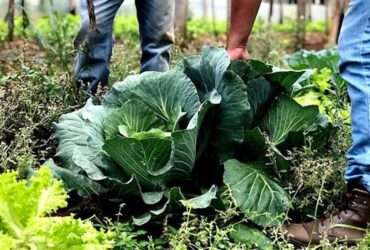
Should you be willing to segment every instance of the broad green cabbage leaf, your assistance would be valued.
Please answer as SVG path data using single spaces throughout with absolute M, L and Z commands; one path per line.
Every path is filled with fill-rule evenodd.
M 93 105 L 91 98 L 82 109 L 62 116 L 56 126 L 56 131 L 55 136 L 59 142 L 56 156 L 63 161 L 66 167 L 76 173 L 83 171 L 93 180 L 101 180 L 105 178 L 105 176 L 101 169 L 106 169 L 111 168 L 111 163 L 102 150 L 102 146 L 104 145 L 103 122 L 105 118 L 109 115 L 109 110 L 101 106 Z
M 262 77 L 269 73 L 273 72 L 273 66 L 262 62 L 257 60 L 234 60 L 236 61 L 232 61 L 228 69 L 234 72 L 239 75 L 246 84 L 251 80 Z
M 183 73 L 176 71 L 170 71 L 165 73 L 155 72 L 146 72 L 139 75 L 131 76 L 124 81 L 114 85 L 111 92 L 106 95 L 105 99 L 104 106 L 115 107 L 121 107 L 129 101 L 135 101 L 149 109 L 168 127 L 171 131 L 175 130 L 178 123 L 184 116 L 188 119 L 191 119 L 197 112 L 200 106 L 199 98 L 195 87 L 191 81 Z
M 230 160 L 225 163 L 224 183 L 231 189 L 232 196 L 236 204 L 246 216 L 250 220 L 259 225 L 264 226 L 269 226 L 278 224 L 283 219 L 284 213 L 289 208 L 289 199 L 287 194 L 282 187 L 263 172 L 263 163 L 242 163 L 236 160 Z
M 258 248 L 256 249 L 272 250 L 274 249 L 273 242 L 266 236 L 260 231 L 257 229 L 244 224 L 238 223 L 240 224 L 235 225 L 230 235 L 231 237 L 234 241 L 242 243 L 246 245 L 251 249 L 253 249 Z
M 217 188 L 214 184 L 207 192 L 197 197 L 192 198 L 187 200 L 181 200 L 181 203 L 186 207 L 190 209 L 201 209 L 208 208 L 211 204 L 212 201 L 216 199 L 217 189 Z
M 184 72 L 194 83 L 197 88 L 201 101 L 208 101 L 216 105 L 213 109 L 215 119 L 218 121 L 215 125 L 210 119 L 204 122 L 209 124 L 208 131 L 213 124 L 214 133 L 213 131 L 210 144 L 216 147 L 222 158 L 228 157 L 231 152 L 225 152 L 230 150 L 234 143 L 242 143 L 244 136 L 244 123 L 250 106 L 248 101 L 247 88 L 239 75 L 228 69 L 230 65 L 230 59 L 225 50 L 209 47 L 205 47 L 200 56 L 195 56 L 184 59 Z
M 266 129 L 269 135 L 270 141 L 273 146 L 277 146 L 282 143 L 286 140 L 290 133 L 295 132 L 301 132 L 310 127 L 318 119 L 319 113 L 317 106 L 312 106 L 302 107 L 291 98 L 286 96 L 282 96 L 271 108 L 267 114 L 264 118 L 262 122 L 262 127 Z

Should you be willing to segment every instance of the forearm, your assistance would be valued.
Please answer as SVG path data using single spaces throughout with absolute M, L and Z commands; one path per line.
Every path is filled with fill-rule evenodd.
M 240 48 L 245 49 L 247 43 L 255 20 L 262 0 L 232 0 L 231 13 L 231 21 L 228 39 L 228 44 L 227 46 L 229 50 L 231 50 L 236 48 Z

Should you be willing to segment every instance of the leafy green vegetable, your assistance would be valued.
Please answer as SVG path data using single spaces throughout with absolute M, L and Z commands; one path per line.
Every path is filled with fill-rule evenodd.
M 271 73 L 266 75 L 266 78 L 270 81 L 278 84 L 286 89 L 289 93 L 290 94 L 294 93 L 298 91 L 304 87 L 306 81 L 311 77 L 312 73 L 311 71 L 307 70 L 286 70 L 276 69 Z
M 122 83 L 122 90 L 119 84 L 114 87 L 112 93 L 108 94 L 105 100 L 105 105 L 112 107 L 122 106 L 120 108 L 131 106 L 127 112 L 123 111 L 115 113 L 112 117 L 123 115 L 122 124 L 127 126 L 128 130 L 132 130 L 134 134 L 127 133 L 128 137 L 116 135 L 115 139 L 106 141 L 104 148 L 111 157 L 129 174 L 135 176 L 141 185 L 148 184 L 148 178 L 157 185 L 163 187 L 177 179 L 189 178 L 195 160 L 196 144 L 198 129 L 198 117 L 201 124 L 202 119 L 199 115 L 206 110 L 206 106 L 201 106 L 195 88 L 188 78 L 179 72 L 172 71 L 167 73 L 145 73 L 131 81 L 132 78 Z M 145 129 L 151 133 L 153 128 L 160 127 L 163 131 L 148 135 L 143 138 L 137 137 L 138 133 L 142 133 Z M 114 126 L 115 122 L 110 122 L 108 126 Z M 137 124 L 130 127 L 130 123 Z M 137 102 L 132 105 L 132 101 Z M 138 125 L 143 127 L 138 129 Z
M 63 180 L 69 190 L 76 189 L 80 195 L 85 196 L 103 193 L 106 189 L 97 181 L 102 181 L 109 180 L 111 175 L 113 179 L 119 180 L 118 184 L 126 182 L 130 179 L 106 154 L 102 148 L 104 144 L 103 127 L 103 122 L 111 111 L 104 107 L 93 105 L 91 99 L 82 109 L 62 116 L 59 123 L 56 126 L 56 131 L 55 135 L 59 142 L 56 157 L 64 163 L 63 168 L 59 168 L 54 164 L 50 164 L 51 169 L 53 170 L 54 174 Z
M 187 208 L 204 209 L 220 203 L 217 193 L 225 185 L 229 186 L 236 204 L 248 219 L 261 226 L 269 226 L 277 224 L 288 207 L 289 199 L 279 181 L 282 171 L 289 167 L 289 161 L 284 155 L 286 151 L 301 144 L 301 137 L 325 125 L 317 107 L 299 105 L 291 96 L 304 88 L 313 71 L 280 69 L 256 60 L 231 62 L 225 49 L 205 47 L 201 54 L 188 57 L 175 69 L 165 73 L 149 72 L 127 77 L 124 81 L 114 84 L 100 105 L 94 105 L 91 100 L 82 109 L 62 116 L 56 127 L 56 137 L 59 143 L 57 155 L 63 166 L 50 165 L 55 175 L 63 180 L 66 186 L 83 196 L 96 195 L 122 200 L 127 206 L 142 204 L 136 213 L 132 214 L 135 224 L 142 225 L 171 210 Z M 325 89 L 325 76 L 317 78 L 319 88 Z
M 217 188 L 216 186 L 212 186 L 207 192 L 197 197 L 188 200 L 184 200 L 180 201 L 184 204 L 184 206 L 189 208 L 192 209 L 201 209 L 209 207 L 212 201 L 216 199 Z
M 54 164 L 50 165 L 56 176 L 62 179 L 70 190 L 77 190 L 80 195 L 87 196 L 94 194 L 102 195 L 112 192 L 119 198 L 126 199 L 126 195 L 140 197 L 145 204 L 149 206 L 150 213 L 144 216 L 142 220 L 136 219 L 139 223 L 146 222 L 153 215 L 159 215 L 166 210 L 169 198 L 162 195 L 154 198 L 154 194 L 166 192 L 179 182 L 190 182 L 190 178 L 196 157 L 197 140 L 199 128 L 210 105 L 208 101 L 201 104 L 193 83 L 182 73 L 178 71 L 170 71 L 165 73 L 149 72 L 129 77 L 124 81 L 115 85 L 105 97 L 102 105 L 93 105 L 91 99 L 82 109 L 61 117 L 60 121 L 56 126 L 56 136 L 59 141 L 57 156 L 63 163 L 63 168 L 59 167 Z
M 306 69 L 312 69 L 312 73 L 310 78 L 300 84 L 301 85 L 292 95 L 297 102 L 304 106 L 311 105 L 318 105 L 321 113 L 332 123 L 343 123 L 350 124 L 350 116 L 348 112 L 349 101 L 346 87 L 346 83 L 340 74 L 338 65 L 339 63 L 339 56 L 336 50 L 332 49 L 315 52 L 307 51 L 303 50 L 295 53 L 286 58 L 286 62 L 291 68 L 299 70 Z
M 248 247 L 252 248 L 256 247 L 259 249 L 264 249 L 271 250 L 273 249 L 273 245 L 271 241 L 260 231 L 257 229 L 248 226 L 243 224 L 238 224 L 234 226 L 234 230 L 231 234 L 231 237 L 234 241 L 246 244 Z
M 297 70 L 314 69 L 319 69 L 328 68 L 336 72 L 338 69 L 339 55 L 336 49 L 329 49 L 323 50 L 317 52 L 313 51 L 301 50 L 293 54 L 288 56 L 285 60 L 288 65 L 293 69 Z
M 109 249 L 111 246 L 110 235 L 95 229 L 91 223 L 70 217 L 63 217 L 49 216 L 59 209 L 67 206 L 67 196 L 62 183 L 52 178 L 50 170 L 46 167 L 41 167 L 29 181 L 23 180 L 17 180 L 17 175 L 13 172 L 0 175 L 0 245 L 1 249 L 17 250 L 28 249 L 67 249 L 71 248 L 76 249 Z
M 56 126 L 56 136 L 59 140 L 59 144 L 56 156 L 60 159 L 65 162 L 68 167 L 74 170 L 74 172 L 84 171 L 88 177 L 94 180 L 101 180 L 105 179 L 105 174 L 100 170 L 105 169 L 112 169 L 113 164 L 107 157 L 102 148 L 104 144 L 103 127 L 103 122 L 109 115 L 110 111 L 104 107 L 100 106 L 95 106 L 90 99 L 83 109 L 61 116 L 59 123 Z
M 256 124 L 261 118 L 269 108 L 271 104 L 276 96 L 280 92 L 276 86 L 267 81 L 265 78 L 260 76 L 260 77 L 250 80 L 247 87 L 248 91 L 248 97 L 251 107 L 251 108 L 248 112 L 248 116 L 246 122 L 247 128 L 250 128 L 256 125 Z
M 246 60 L 236 60 L 231 62 L 229 69 L 230 70 L 238 74 L 243 80 L 246 84 L 249 80 L 252 80 L 273 72 L 273 66 L 271 65 L 266 64 L 260 61 L 254 60 L 244 61 Z
M 167 162 L 169 161 L 171 153 L 171 141 L 167 139 L 151 138 L 139 140 L 131 138 L 124 138 L 117 137 L 106 142 L 104 149 L 112 158 L 116 162 L 122 166 L 126 166 L 125 171 L 129 174 L 136 176 L 140 181 L 141 187 L 151 188 L 155 190 L 156 186 L 160 187 L 162 183 L 161 178 L 155 178 L 160 175 L 161 172 L 165 172 L 171 166 L 167 166 Z
M 269 134 L 270 140 L 273 146 L 277 146 L 285 141 L 290 133 L 303 131 L 313 124 L 317 118 L 319 113 L 318 108 L 313 106 L 309 106 L 304 108 L 295 102 L 290 98 L 286 96 L 282 96 L 269 111 L 265 117 L 262 122 L 262 126 L 267 130 Z
M 184 59 L 184 72 L 194 83 L 197 89 L 201 101 L 208 101 L 212 104 L 220 104 L 211 111 L 215 113 L 213 118 L 218 121 L 215 125 L 212 133 L 211 144 L 215 145 L 216 149 L 222 155 L 221 159 L 227 157 L 224 147 L 229 147 L 235 142 L 241 143 L 244 137 L 244 123 L 250 106 L 248 101 L 247 88 L 242 80 L 237 74 L 232 71 L 228 70 L 230 64 L 230 60 L 225 50 L 213 48 L 205 48 L 202 52 L 202 56 L 195 56 Z M 205 123 L 213 123 L 210 120 L 206 120 Z
M 246 217 L 259 225 L 264 226 L 276 225 L 280 221 L 282 220 L 284 211 L 288 209 L 289 205 L 289 198 L 285 191 L 263 171 L 264 166 L 259 163 L 251 163 L 245 164 L 241 163 L 236 160 L 230 160 L 225 163 L 224 183 L 228 185 L 232 192 L 232 194 L 237 206 L 248 216 Z

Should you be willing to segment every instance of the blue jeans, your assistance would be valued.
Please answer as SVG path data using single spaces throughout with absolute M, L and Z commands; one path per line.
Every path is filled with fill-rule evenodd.
M 89 18 L 86 0 L 80 0 L 81 12 L 81 29 L 75 41 L 75 45 L 79 50 L 78 54 L 75 60 L 74 76 L 77 83 L 87 85 L 90 92 L 94 93 L 99 84 L 107 84 L 109 76 L 109 66 L 113 45 L 113 25 L 115 16 L 124 0 L 93 0 L 95 9 L 97 28 L 97 32 L 89 30 Z M 136 0 L 137 16 L 139 24 L 140 39 L 142 52 L 141 63 L 141 71 L 166 71 L 169 67 L 169 50 L 173 42 L 173 0 Z
M 370 191 L 370 0 L 350 0 L 350 6 L 343 23 L 338 49 L 341 57 L 340 70 L 344 79 L 348 82 L 348 90 L 352 106 L 351 117 L 352 115 L 352 146 L 349 150 L 347 155 L 348 161 L 345 177 L 349 183 L 358 183 Z

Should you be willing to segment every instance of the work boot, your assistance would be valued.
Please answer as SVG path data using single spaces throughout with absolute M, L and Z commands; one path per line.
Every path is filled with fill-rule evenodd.
M 301 224 L 290 224 L 283 227 L 284 232 L 289 240 L 293 243 L 300 246 L 306 246 L 310 244 L 318 244 L 324 237 L 330 241 L 342 240 L 350 244 L 354 244 L 361 240 L 365 236 L 367 227 L 370 220 L 370 196 L 369 192 L 360 187 L 352 188 L 346 193 L 342 208 L 336 209 L 336 212 L 329 216 L 324 218 Z

